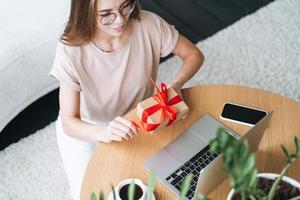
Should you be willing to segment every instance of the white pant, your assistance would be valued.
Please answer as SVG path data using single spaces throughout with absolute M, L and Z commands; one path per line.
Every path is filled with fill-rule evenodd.
M 73 199 L 74 200 L 80 200 L 81 185 L 86 168 L 90 158 L 96 147 L 97 142 L 87 142 L 75 139 L 67 135 L 64 131 L 62 125 L 61 119 L 59 116 L 56 124 L 56 128 L 57 142 L 59 150 L 61 154 L 62 159 L 65 171 L 66 172 L 70 188 L 70 193 Z

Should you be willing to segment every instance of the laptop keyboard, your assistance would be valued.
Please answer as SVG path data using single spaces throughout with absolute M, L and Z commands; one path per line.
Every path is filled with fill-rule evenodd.
M 194 195 L 196 188 L 200 171 L 205 167 L 219 155 L 220 153 L 216 152 L 212 153 L 210 151 L 210 146 L 208 145 L 204 148 L 188 161 L 181 166 L 180 168 L 175 171 L 169 176 L 166 179 L 169 183 L 175 187 L 178 191 L 180 191 L 182 183 L 184 179 L 188 174 L 192 173 L 193 175 L 192 181 L 189 189 L 187 195 L 186 195 L 188 199 L 192 199 Z

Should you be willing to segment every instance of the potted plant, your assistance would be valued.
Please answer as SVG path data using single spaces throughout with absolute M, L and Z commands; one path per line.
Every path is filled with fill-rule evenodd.
M 299 182 L 284 176 L 293 162 L 300 157 L 300 141 L 296 136 L 294 140 L 295 146 L 295 153 L 290 154 L 284 146 L 281 146 L 287 161 L 280 174 L 257 174 L 257 170 L 255 168 L 255 154 L 249 152 L 248 143 L 246 140 L 238 141 L 231 136 L 221 127 L 216 138 L 210 142 L 212 152 L 213 151 L 217 151 L 222 152 L 224 169 L 231 179 L 232 190 L 226 200 L 237 200 L 239 199 L 244 200 L 248 199 L 253 200 L 257 199 L 266 200 L 281 199 L 300 200 L 300 186 Z

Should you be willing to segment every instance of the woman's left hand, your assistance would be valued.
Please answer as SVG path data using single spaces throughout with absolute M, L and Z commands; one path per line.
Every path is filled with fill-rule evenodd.
M 183 99 L 182 95 L 181 88 L 182 87 L 180 83 L 176 82 L 173 82 L 167 86 L 169 87 L 167 88 L 172 87 L 179 96 Z
M 172 87 L 175 91 L 182 99 L 184 102 L 181 90 L 182 85 L 179 83 L 175 81 L 176 82 L 172 82 L 172 83 L 168 85 L 168 88 Z M 182 119 L 185 119 L 187 116 L 189 112 L 187 112 L 183 117 L 182 115 Z

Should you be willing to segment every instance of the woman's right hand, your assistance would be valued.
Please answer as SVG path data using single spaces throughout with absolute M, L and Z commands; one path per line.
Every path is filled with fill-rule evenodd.
M 118 116 L 107 125 L 100 134 L 101 134 L 100 141 L 105 143 L 109 143 L 112 141 L 117 141 L 128 140 L 138 133 L 136 126 L 130 121 Z

